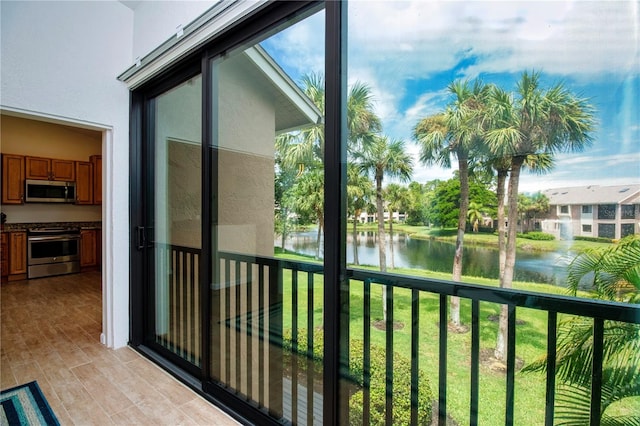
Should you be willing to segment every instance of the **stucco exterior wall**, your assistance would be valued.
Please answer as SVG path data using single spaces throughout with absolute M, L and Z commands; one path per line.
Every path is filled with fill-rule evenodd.
M 274 161 L 275 115 L 275 106 L 263 89 L 250 78 L 241 61 L 237 57 L 226 60 L 220 67 L 219 100 L 219 168 L 218 172 L 219 206 L 219 228 L 218 240 L 220 250 L 267 256 L 273 256 Z
M 128 191 L 122 191 L 129 186 L 128 164 L 129 160 L 129 91 L 116 77 L 132 63 L 133 29 L 133 11 L 118 2 L 64 2 L 58 1 L 26 2 L 2 1 L 0 5 L 0 75 L 1 109 L 31 118 L 94 129 L 101 132 L 104 176 L 103 204 L 102 208 L 104 249 L 103 254 L 103 284 L 110 289 L 106 294 L 103 324 L 108 330 L 103 342 L 112 347 L 120 347 L 127 343 L 129 336 L 129 244 Z
M 185 26 L 218 2 L 209 0 L 197 1 L 180 1 L 142 1 L 135 7 L 133 37 L 133 58 L 143 57 L 170 38 L 175 36 L 178 25 Z
M 125 346 L 129 337 L 129 253 L 130 243 L 129 202 L 129 89 L 116 78 L 134 63 L 137 57 L 142 57 L 175 34 L 177 25 L 185 25 L 212 6 L 216 1 L 170 2 L 140 2 L 133 10 L 118 1 L 82 2 L 48 1 L 2 1 L 0 5 L 0 110 L 22 117 L 91 129 L 100 132 L 103 161 L 103 202 L 101 214 L 103 222 L 103 283 L 106 288 L 103 322 L 109 330 L 105 343 L 111 347 Z M 220 249 L 272 254 L 273 218 L 263 212 L 273 210 L 273 139 L 275 132 L 273 106 L 250 82 L 230 72 L 230 82 L 221 86 L 220 95 L 227 101 L 220 110 L 221 159 L 219 187 L 222 202 L 220 235 L 225 244 Z

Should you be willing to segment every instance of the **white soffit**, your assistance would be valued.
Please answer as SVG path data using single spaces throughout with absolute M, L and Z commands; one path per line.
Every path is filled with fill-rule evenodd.
M 307 122 L 313 124 L 320 124 L 323 120 L 322 113 L 316 106 L 291 79 L 285 72 L 261 46 L 255 45 L 244 52 L 258 68 L 274 85 L 283 97 L 289 101 L 299 112 L 303 114 Z M 300 128 L 300 124 L 295 124 L 290 128 L 278 129 L 279 133 L 287 132 L 296 129 Z
M 251 14 L 266 4 L 268 0 L 253 0 L 249 1 L 235 0 L 222 0 L 204 13 L 146 56 L 138 60 L 135 64 L 118 76 L 118 80 L 125 82 L 130 89 L 135 89 L 169 66 L 175 63 L 203 45 L 215 36 L 221 33 L 239 20 Z

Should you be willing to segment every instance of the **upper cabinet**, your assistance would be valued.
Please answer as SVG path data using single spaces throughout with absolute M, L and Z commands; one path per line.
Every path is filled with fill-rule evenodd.
M 90 157 L 90 161 L 93 165 L 93 204 L 102 204 L 102 159 L 101 155 L 94 155 Z
M 64 181 L 75 181 L 75 162 L 72 160 L 65 160 L 36 157 L 25 156 L 26 174 L 26 179 L 40 179 Z
M 76 204 L 94 204 L 93 165 L 91 162 L 86 162 L 76 161 Z
M 24 204 L 25 179 L 52 180 L 76 182 L 76 204 L 83 205 L 100 205 L 102 201 L 102 157 L 98 155 L 90 156 L 90 161 L 82 161 L 66 160 L 9 154 L 2 154 L 2 204 Z
M 25 166 L 24 157 L 20 155 L 6 154 L 2 154 L 2 204 L 22 204 L 24 201 L 24 192 Z

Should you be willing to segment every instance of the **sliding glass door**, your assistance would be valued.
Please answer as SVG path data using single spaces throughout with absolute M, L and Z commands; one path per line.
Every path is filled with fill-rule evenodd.
M 143 247 L 146 266 L 147 311 L 146 344 L 177 360 L 181 366 L 193 372 L 200 368 L 202 349 L 200 290 L 201 215 L 202 193 L 201 187 L 202 153 L 202 79 L 200 75 L 196 75 L 147 100 L 148 131 L 145 150 L 146 178 L 143 186 L 145 195 L 145 224 L 140 231 L 140 242 Z
M 297 424 L 323 424 L 323 352 L 324 274 L 324 63 L 324 11 L 317 5 L 280 4 L 281 8 L 299 7 L 266 25 L 258 24 L 252 41 L 211 46 L 182 68 L 177 68 L 134 94 L 134 109 L 140 107 L 139 152 L 134 152 L 132 166 L 139 179 L 134 205 L 139 205 L 136 227 L 135 274 L 134 291 L 141 286 L 137 307 L 142 305 L 140 347 L 169 368 L 200 382 L 202 390 L 237 410 L 250 407 L 257 419 L 269 419 Z M 291 236 L 303 229 L 313 236 L 315 248 L 306 262 L 289 262 L 284 256 L 291 248 Z M 310 55 L 297 56 L 303 45 Z
M 212 248 L 209 260 L 212 264 L 210 366 L 211 386 L 224 388 L 235 396 L 251 403 L 270 416 L 300 424 L 322 424 L 322 368 L 316 368 L 311 355 L 315 345 L 317 350 L 321 342 L 313 339 L 314 330 L 322 324 L 323 250 L 316 250 L 306 271 L 285 269 L 283 260 L 278 255 L 285 253 L 293 230 L 304 224 L 311 232 L 315 244 L 322 244 L 324 217 L 323 192 L 324 94 L 324 11 L 297 22 L 290 22 L 274 31 L 274 35 L 210 59 L 211 133 L 210 157 L 212 164 L 210 176 L 212 223 Z M 297 58 L 294 54 L 296 38 L 305 33 L 304 41 L 313 52 L 310 58 Z M 307 203 L 297 203 L 296 198 L 304 199 Z M 298 154 L 291 154 L 297 146 Z

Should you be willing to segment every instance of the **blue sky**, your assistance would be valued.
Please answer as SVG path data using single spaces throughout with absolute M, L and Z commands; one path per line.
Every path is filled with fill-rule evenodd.
M 532 192 L 556 187 L 582 185 L 640 183 L 640 2 L 624 0 L 600 1 L 546 1 L 528 2 L 506 1 L 360 1 L 349 3 L 348 81 L 363 81 L 372 88 L 376 111 L 383 121 L 383 132 L 390 137 L 404 139 L 410 152 L 415 155 L 413 180 L 421 182 L 437 178 L 444 179 L 451 177 L 453 171 L 419 165 L 417 159 L 418 147 L 410 140 L 411 130 L 418 120 L 441 110 L 448 100 L 445 87 L 455 79 L 481 78 L 485 83 L 495 83 L 508 90 L 515 90 L 515 83 L 524 70 L 542 72 L 544 87 L 561 81 L 573 92 L 589 99 L 596 109 L 597 126 L 593 136 L 594 144 L 582 153 L 557 154 L 555 170 L 544 176 L 523 175 L 520 190 Z M 324 14 L 320 12 L 264 42 L 263 46 L 296 82 L 305 73 L 322 72 L 324 65 Z

